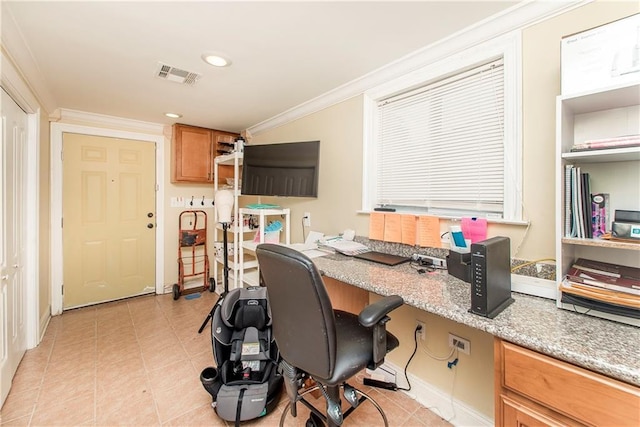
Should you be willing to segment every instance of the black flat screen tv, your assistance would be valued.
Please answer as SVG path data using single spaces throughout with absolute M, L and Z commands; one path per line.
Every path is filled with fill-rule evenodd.
M 241 193 L 245 195 L 295 197 L 317 197 L 318 189 L 319 155 L 319 147 L 320 141 L 307 141 L 305 142 L 295 142 L 257 145 L 248 145 L 244 147 Z

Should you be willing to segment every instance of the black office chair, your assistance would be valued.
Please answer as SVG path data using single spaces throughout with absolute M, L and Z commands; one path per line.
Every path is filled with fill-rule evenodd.
M 282 356 L 281 367 L 290 401 L 283 413 L 280 422 L 282 427 L 290 406 L 292 416 L 297 416 L 296 403 L 301 402 L 312 412 L 305 426 L 321 426 L 323 421 L 327 422 L 329 427 L 340 426 L 343 420 L 365 399 L 369 399 L 382 416 L 384 423 L 388 425 L 384 412 L 378 404 L 366 394 L 345 382 L 365 368 L 374 369 L 383 363 L 386 353 L 399 345 L 397 338 L 386 331 L 387 314 L 404 303 L 400 296 L 388 296 L 368 306 L 358 315 L 333 309 L 320 272 L 309 258 L 301 252 L 280 245 L 270 244 L 260 244 L 256 251 L 263 282 L 267 289 L 272 312 L 272 332 Z M 298 392 L 308 378 L 314 380 L 327 402 L 326 415 L 317 410 L 304 396 L 316 388 Z M 343 413 L 341 407 L 340 388 L 351 407 Z

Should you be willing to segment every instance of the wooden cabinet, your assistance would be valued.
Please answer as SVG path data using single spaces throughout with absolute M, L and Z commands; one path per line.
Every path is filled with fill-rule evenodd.
M 496 338 L 494 348 L 495 372 L 495 420 L 497 426 L 567 426 L 582 425 L 605 426 L 640 426 L 640 388 L 610 378 Z
M 331 300 L 333 308 L 336 309 L 346 311 L 351 313 L 358 314 L 369 304 L 369 292 L 365 290 L 352 285 L 347 284 L 332 278 L 324 276 L 323 279 L 327 292 Z
M 238 134 L 216 130 L 185 125 L 175 124 L 173 128 L 172 173 L 172 183 L 212 183 L 214 178 L 213 165 L 215 157 L 233 150 L 234 141 Z M 219 180 L 224 183 L 227 177 L 233 177 L 233 168 L 224 167 L 219 170 Z

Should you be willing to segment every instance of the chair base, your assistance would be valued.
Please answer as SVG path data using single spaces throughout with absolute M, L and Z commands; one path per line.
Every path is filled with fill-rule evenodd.
M 325 422 L 327 427 L 339 427 L 329 419 L 325 414 L 321 412 L 305 399 L 304 396 L 319 390 L 319 386 L 316 385 L 299 394 L 300 399 L 297 403 L 301 403 L 305 406 L 318 418 Z M 361 396 L 359 400 L 361 404 L 364 400 L 369 400 L 380 414 L 383 420 L 385 427 L 388 427 L 388 420 L 382 408 L 371 396 L 356 388 L 354 388 L 356 393 Z M 283 427 L 287 416 L 292 408 L 292 404 L 290 401 L 284 409 L 281 416 L 279 426 Z M 348 416 L 357 408 L 351 407 L 343 413 L 343 419 L 346 420 Z M 318 424 L 310 424 L 314 426 Z

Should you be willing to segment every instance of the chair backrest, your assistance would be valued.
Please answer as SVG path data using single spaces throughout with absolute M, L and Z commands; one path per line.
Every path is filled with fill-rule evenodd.
M 272 317 L 272 332 L 283 359 L 291 365 L 300 369 L 319 379 L 330 378 L 333 373 L 336 357 L 336 331 L 333 309 L 328 295 L 319 271 L 310 259 L 301 252 L 280 245 L 270 244 L 260 244 L 256 251 L 262 277 L 268 292 Z

